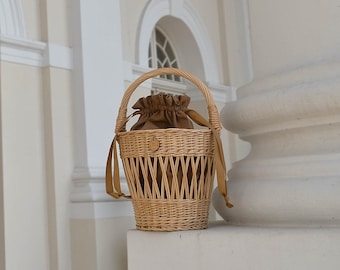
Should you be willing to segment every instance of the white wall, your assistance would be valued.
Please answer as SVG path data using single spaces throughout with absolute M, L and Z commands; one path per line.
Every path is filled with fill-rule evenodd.
M 6 257 L 6 267 L 16 269 L 25 267 L 41 269 L 49 267 L 47 206 L 44 153 L 44 142 L 41 74 L 38 68 L 20 67 L 14 64 L 2 64 L 2 102 L 1 106 L 2 112 L 3 142 L 4 194 L 5 235 Z M 18 253 L 23 255 L 20 261 L 16 258 Z M 35 242 L 35 248 L 31 249 L 31 244 Z M 25 250 L 31 250 L 29 257 Z M 17 74 L 21 75 L 18 81 Z M 30 83 L 26 84 L 29 78 Z
M 12 1 L 2 0 L 1 3 L 7 19 L 2 23 L 0 39 L 1 53 L 1 105 L 3 173 L 2 183 L 4 227 L 1 227 L 4 238 L 5 257 L 2 261 L 5 269 L 70 269 L 71 265 L 70 251 L 69 196 L 73 163 L 73 144 L 71 90 L 71 63 L 67 32 L 56 19 L 49 18 L 50 2 L 26 1 Z M 67 1 L 59 1 L 53 5 L 53 10 L 58 12 L 58 17 L 67 17 L 68 10 L 64 5 Z M 60 29 L 55 32 L 54 27 Z
M 319 61 L 335 57 L 339 57 L 340 35 L 338 34 L 340 21 L 340 17 L 339 2 L 334 0 L 325 1 L 311 0 L 302 0 L 296 1 L 292 0 L 276 2 L 268 0 L 262 0 L 260 1 L 249 1 L 249 9 L 252 38 L 254 68 L 256 77 L 260 77 Z M 283 14 L 289 14 L 289 19 L 281 15 Z
M 228 55 L 224 47 L 228 30 L 218 24 L 225 20 L 224 9 L 220 9 L 220 2 L 190 1 L 99 1 L 63 1 L 46 0 L 16 1 L 0 0 L 5 14 L 2 19 L 0 42 L 1 52 L 1 152 L 3 171 L 0 193 L 3 198 L 0 214 L 0 238 L 4 235 L 4 244 L 0 248 L 0 260 L 9 269 L 102 269 L 126 269 L 126 231 L 134 227 L 133 212 L 129 201 L 116 201 L 105 194 L 104 173 L 107 152 L 111 141 L 117 112 L 123 92 L 128 84 L 148 68 L 140 61 L 141 43 L 148 44 L 148 39 L 140 35 L 142 29 L 151 31 L 155 24 L 142 26 L 142 22 L 151 23 L 152 17 L 145 16 L 147 4 L 154 5 L 161 13 L 159 19 L 171 14 L 192 32 L 191 44 L 195 45 L 195 55 L 202 54 L 195 64 L 185 66 L 200 74 L 211 87 L 220 109 L 227 100 L 234 99 L 232 83 L 239 84 L 229 73 L 230 64 L 226 65 L 223 59 Z M 233 150 L 226 152 L 229 165 L 238 158 L 240 152 L 235 143 L 236 138 L 224 131 L 224 142 Z M 149 85 L 145 84 L 140 93 L 147 93 Z M 193 103 L 199 110 L 202 99 Z M 123 189 L 127 187 L 122 174 Z M 166 9 L 162 9 L 163 4 L 168 5 Z

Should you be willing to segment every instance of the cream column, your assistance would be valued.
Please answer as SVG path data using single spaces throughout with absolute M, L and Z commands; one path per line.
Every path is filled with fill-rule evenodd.
M 73 177 L 73 187 L 71 195 L 71 229 L 72 263 L 73 269 L 126 269 L 126 231 L 134 226 L 132 207 L 130 201 L 124 200 L 115 200 L 106 194 L 104 177 L 107 154 L 114 134 L 116 116 L 124 90 L 123 57 L 122 53 L 120 5 L 119 0 L 89 1 L 78 0 L 72 2 L 72 16 L 74 51 L 74 87 L 75 127 L 75 167 Z
M 221 112 L 222 121 L 225 128 L 239 135 L 242 140 L 248 141 L 251 145 L 251 151 L 247 157 L 235 163 L 229 173 L 229 191 L 231 199 L 235 206 L 233 209 L 226 209 L 217 193 L 214 193 L 214 205 L 219 214 L 229 223 L 247 225 L 310 226 L 327 226 L 338 227 L 340 223 L 340 69 L 340 10 L 338 1 L 309 1 L 305 0 L 273 2 L 268 0 L 261 1 L 249 1 L 249 9 L 254 77 L 253 81 L 237 90 L 237 101 L 228 103 Z

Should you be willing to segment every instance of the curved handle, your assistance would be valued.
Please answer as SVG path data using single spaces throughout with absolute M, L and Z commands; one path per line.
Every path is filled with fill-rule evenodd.
M 148 79 L 161 75 L 175 75 L 183 77 L 187 79 L 197 86 L 200 89 L 204 96 L 208 107 L 209 121 L 211 124 L 217 131 L 221 131 L 221 125 L 218 111 L 215 104 L 211 94 L 209 90 L 205 84 L 199 79 L 195 76 L 183 70 L 175 68 L 159 68 L 143 74 L 132 83 L 127 89 L 122 99 L 120 108 L 119 108 L 115 132 L 117 133 L 126 131 L 127 113 L 127 106 L 131 96 L 138 86 Z

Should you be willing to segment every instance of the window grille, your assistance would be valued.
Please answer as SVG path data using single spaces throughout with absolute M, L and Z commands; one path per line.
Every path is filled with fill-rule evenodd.
M 170 67 L 177 68 L 179 67 L 177 58 L 174 50 L 172 45 L 170 41 L 165 34 L 160 28 L 156 27 L 152 33 L 149 45 L 148 58 L 148 63 L 150 68 L 157 68 Z M 181 77 L 174 75 L 162 75 L 159 77 L 169 80 L 177 82 L 182 82 Z

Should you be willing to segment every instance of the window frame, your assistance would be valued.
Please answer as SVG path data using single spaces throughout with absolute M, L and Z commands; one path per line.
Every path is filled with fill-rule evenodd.
M 154 69 L 157 68 L 170 67 L 175 68 L 179 68 L 179 61 L 175 50 L 173 45 L 171 41 L 166 34 L 160 27 L 156 26 L 153 30 L 151 36 L 148 49 L 148 63 L 149 67 Z M 166 80 L 182 83 L 183 82 L 181 77 L 176 75 L 161 75 L 160 77 Z

